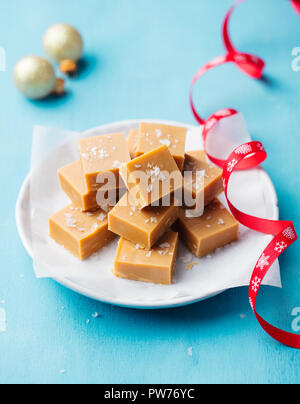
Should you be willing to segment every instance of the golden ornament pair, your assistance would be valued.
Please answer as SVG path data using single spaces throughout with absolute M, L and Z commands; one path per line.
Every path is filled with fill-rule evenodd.
M 27 56 L 19 61 L 16 65 L 14 71 L 14 82 L 19 91 L 27 97 L 31 99 L 42 99 L 52 94 L 56 94 L 61 95 L 64 91 L 64 79 L 56 77 L 55 71 L 51 63 L 45 59 L 37 56 Z M 70 75 L 75 74 L 77 70 L 77 63 L 81 58 L 83 51 L 83 41 L 79 32 L 73 27 L 67 24 L 55 24 L 48 29 L 45 34 L 43 40 L 43 44 L 45 51 L 52 61 L 60 64 L 60 71 L 65 74 Z

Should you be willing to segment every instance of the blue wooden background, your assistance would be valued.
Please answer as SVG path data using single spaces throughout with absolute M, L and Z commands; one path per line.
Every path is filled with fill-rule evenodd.
M 16 230 L 14 212 L 18 191 L 29 169 L 33 125 L 38 124 L 79 131 L 102 124 L 130 118 L 160 118 L 194 123 L 188 104 L 188 89 L 193 75 L 202 64 L 223 52 L 220 31 L 222 19 L 232 0 L 26 0 L 0 1 L 0 46 L 5 49 L 7 58 L 6 72 L 0 72 L 0 172 L 1 195 L 0 204 L 0 310 L 7 313 L 7 331 L 0 333 L 0 383 L 212 383 L 216 382 L 253 383 L 300 382 L 300 353 L 274 342 L 261 330 L 248 305 L 246 288 L 230 291 L 213 299 L 188 307 L 171 310 L 143 312 L 113 307 L 93 301 L 69 291 L 50 280 L 36 280 L 33 274 L 32 263 L 22 246 Z M 232 107 L 244 112 L 252 136 L 264 142 L 269 154 L 265 167 L 272 178 L 278 192 L 282 219 L 293 219 L 300 230 L 299 121 L 300 72 L 292 71 L 292 49 L 300 46 L 300 19 L 286 0 L 249 0 L 240 6 L 234 16 L 231 28 L 234 41 L 240 49 L 258 54 L 268 61 L 265 82 L 254 81 L 243 75 L 233 65 L 226 66 L 209 73 L 200 82 L 196 92 L 197 104 L 205 117 L 221 107 Z M 48 25 L 61 21 L 72 23 L 82 32 L 85 42 L 85 65 L 78 79 L 67 81 L 68 94 L 64 98 L 35 102 L 27 101 L 15 89 L 12 80 L 13 67 L 19 58 L 28 54 L 43 55 L 42 36 Z M 264 288 L 258 303 L 259 311 L 268 321 L 292 332 L 292 310 L 300 305 L 300 242 L 287 251 L 281 260 L 284 289 Z M 96 311 L 100 315 L 96 320 L 92 316 Z

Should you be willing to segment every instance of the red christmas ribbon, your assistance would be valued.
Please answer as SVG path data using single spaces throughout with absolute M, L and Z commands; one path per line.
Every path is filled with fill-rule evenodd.
M 288 346 L 295 348 L 300 349 L 300 335 L 287 332 L 273 326 L 264 320 L 256 311 L 256 304 L 257 296 L 264 278 L 275 261 L 287 248 L 297 240 L 297 235 L 292 221 L 277 221 L 264 219 L 249 215 L 237 209 L 230 201 L 228 197 L 228 187 L 231 175 L 234 171 L 254 168 L 258 166 L 267 158 L 267 154 L 261 142 L 255 141 L 243 144 L 233 151 L 227 160 L 218 159 L 207 153 L 206 142 L 211 129 L 221 120 L 234 115 L 237 111 L 230 109 L 224 109 L 215 113 L 205 121 L 196 111 L 193 100 L 193 90 L 196 83 L 203 74 L 213 68 L 231 62 L 235 63 L 245 74 L 257 79 L 262 76 L 265 65 L 263 60 L 252 55 L 238 52 L 233 45 L 230 39 L 228 28 L 230 18 L 236 6 L 245 0 L 238 0 L 226 15 L 223 27 L 223 37 L 226 48 L 228 52 L 227 55 L 221 56 L 216 58 L 201 68 L 195 76 L 192 82 L 190 94 L 190 102 L 193 113 L 199 124 L 204 125 L 203 131 L 203 135 L 204 148 L 210 160 L 223 169 L 223 182 L 225 194 L 229 207 L 233 215 L 240 223 L 249 228 L 262 233 L 275 236 L 260 256 L 251 277 L 249 288 L 249 298 L 250 304 L 257 319 L 262 328 L 274 339 Z M 293 0 L 293 5 L 300 14 L 300 0 Z
M 228 53 L 232 57 L 232 61 L 236 64 L 236 66 L 246 74 L 253 78 L 258 79 L 262 77 L 265 66 L 265 62 L 260 58 L 256 56 L 246 53 L 242 53 L 236 50 L 231 41 L 229 33 L 229 22 L 232 15 L 237 5 L 243 2 L 245 0 L 238 0 L 230 9 L 226 15 L 223 25 L 223 39 L 225 47 Z
M 300 0 L 292 0 L 292 4 L 295 10 L 298 14 L 299 16 L 300 14 Z

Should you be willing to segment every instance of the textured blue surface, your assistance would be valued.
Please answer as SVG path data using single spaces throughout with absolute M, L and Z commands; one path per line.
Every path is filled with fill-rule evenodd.
M 130 118 L 160 118 L 194 123 L 188 104 L 188 90 L 193 74 L 203 63 L 223 52 L 220 31 L 222 19 L 231 2 L 227 0 L 43 0 L 0 1 L 0 46 L 5 48 L 7 55 L 7 72 L 0 72 L 0 149 L 1 192 L 0 209 L 0 308 L 7 312 L 7 331 L 0 334 L 0 383 L 133 383 L 190 383 L 198 382 L 291 383 L 300 381 L 300 353 L 274 342 L 259 327 L 248 306 L 246 289 L 233 290 L 211 300 L 180 309 L 142 312 L 117 308 L 95 302 L 69 291 L 49 280 L 36 280 L 33 274 L 32 263 L 23 248 L 16 231 L 14 213 L 18 191 L 29 168 L 33 124 L 38 124 L 79 131 L 102 124 Z M 265 166 L 272 178 L 278 192 L 282 218 L 292 219 L 300 230 L 299 121 L 300 72 L 291 71 L 292 49 L 300 45 L 300 21 L 286 0 L 250 0 L 239 7 L 234 16 L 231 28 L 235 43 L 240 49 L 258 54 L 267 60 L 267 81 L 256 82 L 243 75 L 233 66 L 226 66 L 209 73 L 200 82 L 196 92 L 198 106 L 205 116 L 222 107 L 232 107 L 244 112 L 252 136 L 263 141 L 270 154 Z M 12 85 L 12 69 L 17 60 L 27 54 L 43 54 L 41 42 L 42 34 L 49 25 L 61 21 L 66 21 L 78 27 L 85 38 L 85 67 L 77 80 L 68 80 L 68 94 L 63 99 L 32 102 L 24 99 Z M 281 260 L 284 290 L 264 289 L 258 303 L 259 312 L 274 324 L 291 331 L 292 309 L 300 306 L 300 269 L 299 265 L 300 247 L 299 243 L 289 250 Z M 94 312 L 101 314 L 97 320 L 91 316 Z M 189 347 L 193 347 L 193 356 L 188 355 Z

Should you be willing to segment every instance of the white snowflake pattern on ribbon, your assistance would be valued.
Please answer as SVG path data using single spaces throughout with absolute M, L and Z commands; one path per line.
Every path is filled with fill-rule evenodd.
M 241 155 L 245 155 L 251 152 L 252 152 L 252 148 L 251 145 L 247 144 L 245 144 L 240 146 L 235 150 L 235 152 L 236 154 Z
M 252 290 L 256 293 L 258 291 L 261 284 L 261 282 L 262 280 L 256 276 L 252 282 Z
M 256 310 L 254 308 L 254 304 L 252 299 L 250 296 L 249 301 L 250 305 L 253 311 Z
M 235 166 L 237 165 L 238 161 L 235 159 L 234 159 L 228 163 L 227 170 L 228 172 L 232 172 Z
M 261 143 L 257 143 L 256 145 L 259 150 L 261 151 L 265 151 L 264 147 Z
M 281 241 L 283 242 L 277 242 L 276 244 L 276 248 L 275 246 L 274 251 L 279 252 L 277 253 L 282 253 L 288 246 L 285 242 Z
M 234 57 L 236 62 L 244 63 L 247 62 L 246 56 L 242 54 L 236 54 Z
M 292 227 L 290 225 L 288 228 L 283 231 L 283 235 L 287 238 L 292 240 L 296 238 L 296 235 Z
M 256 266 L 256 268 L 261 269 L 259 270 L 263 271 L 265 267 L 270 265 L 269 260 L 270 256 L 267 256 L 263 253 L 258 262 Z
M 250 55 L 250 58 L 253 63 L 256 64 L 260 63 L 259 59 L 254 55 Z
M 225 178 L 223 178 L 222 182 L 223 180 L 223 186 L 224 190 L 225 190 L 227 186 L 227 182 Z
M 212 120 L 208 120 L 205 125 L 205 127 L 207 131 L 211 130 L 214 125 L 215 125 L 216 121 L 215 119 L 210 119 Z

